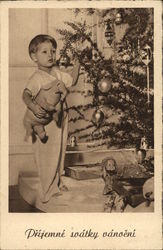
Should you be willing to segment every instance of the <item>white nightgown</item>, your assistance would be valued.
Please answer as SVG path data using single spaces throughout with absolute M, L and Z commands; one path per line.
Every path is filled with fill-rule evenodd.
M 58 186 L 60 177 L 63 173 L 65 155 L 67 140 L 68 118 L 68 114 L 64 112 L 64 116 L 61 128 L 58 128 L 55 122 L 53 121 L 47 125 L 45 127 L 48 137 L 48 141 L 44 144 L 37 138 L 36 142 L 33 145 L 34 154 L 36 165 L 38 170 L 39 178 L 39 182 L 38 193 L 39 197 L 42 202 L 48 202 L 52 196 L 60 191 Z M 47 84 L 49 80 L 50 81 L 57 79 L 63 81 L 66 87 L 70 87 L 72 83 L 72 77 L 67 73 L 61 71 L 57 69 L 53 69 L 50 74 L 41 70 L 37 70 L 29 80 L 26 87 L 32 92 L 33 97 L 36 96 L 40 89 L 43 84 Z

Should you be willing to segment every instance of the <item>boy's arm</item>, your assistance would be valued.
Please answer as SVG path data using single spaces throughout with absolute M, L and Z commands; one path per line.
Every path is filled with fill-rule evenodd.
M 62 81 L 58 81 L 58 82 L 57 86 L 60 93 L 61 93 L 61 97 L 60 101 L 64 101 L 65 98 L 68 92 L 68 91 L 63 82 Z
M 32 94 L 31 91 L 26 88 L 25 90 L 24 88 L 22 99 L 23 97 L 23 100 L 27 107 L 33 112 L 35 116 L 39 118 L 43 118 L 46 114 L 46 111 L 42 109 L 39 105 L 34 103 L 32 98 Z
M 74 86 L 77 82 L 79 75 L 80 68 L 80 64 L 78 59 L 75 59 L 73 68 L 71 73 L 72 79 L 73 77 L 72 82 L 72 86 Z

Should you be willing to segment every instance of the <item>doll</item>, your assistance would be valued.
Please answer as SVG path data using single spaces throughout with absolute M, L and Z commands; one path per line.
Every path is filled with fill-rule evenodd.
M 44 126 L 45 125 L 49 124 L 53 119 L 57 124 L 59 128 L 61 124 L 62 114 L 62 103 L 67 93 L 67 91 L 64 85 L 61 81 L 57 80 L 54 81 L 49 83 L 42 87 L 37 95 L 33 101 L 36 105 L 39 105 L 42 109 L 46 111 L 46 113 L 44 117 L 40 118 L 34 115 L 34 113 L 29 109 L 27 109 L 24 119 L 24 124 L 26 128 L 26 135 L 25 139 L 26 141 L 31 134 L 36 133 L 40 139 L 45 144 L 48 138 Z

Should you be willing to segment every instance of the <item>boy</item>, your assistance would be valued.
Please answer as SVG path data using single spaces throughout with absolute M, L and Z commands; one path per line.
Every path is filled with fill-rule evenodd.
M 77 61 L 73 69 L 72 74 L 72 78 L 68 73 L 62 72 L 54 66 L 56 62 L 56 52 L 57 44 L 54 38 L 50 36 L 46 35 L 38 35 L 32 39 L 29 45 L 29 54 L 31 58 L 38 66 L 38 70 L 33 74 L 29 80 L 27 85 L 23 93 L 23 99 L 28 108 L 24 118 L 24 124 L 27 130 L 25 140 L 31 135 L 37 134 L 40 139 L 42 143 L 46 143 L 48 139 L 44 126 L 50 123 L 54 119 L 59 127 L 61 126 L 63 110 L 63 105 L 67 92 L 65 85 L 65 83 L 68 88 L 70 82 L 74 85 L 77 80 L 80 66 Z

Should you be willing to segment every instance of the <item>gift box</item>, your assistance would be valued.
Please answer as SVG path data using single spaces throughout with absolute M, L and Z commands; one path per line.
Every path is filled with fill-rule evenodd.
M 85 165 L 85 166 L 69 167 L 65 168 L 65 175 L 78 180 L 82 180 L 91 179 L 100 178 L 102 176 L 102 172 L 101 167 L 97 166 L 93 166 L 89 167 Z

